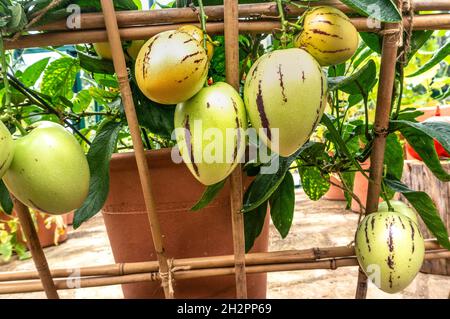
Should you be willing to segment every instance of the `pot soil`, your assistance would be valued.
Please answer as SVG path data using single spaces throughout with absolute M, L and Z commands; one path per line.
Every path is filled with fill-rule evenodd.
M 230 191 L 228 183 L 212 203 L 201 211 L 191 213 L 190 209 L 201 196 L 205 188 L 191 174 L 184 163 L 176 164 L 171 160 L 171 148 L 146 153 L 151 176 L 156 208 L 160 220 L 166 253 L 169 258 L 185 258 L 226 255 L 233 254 L 231 217 L 230 212 Z M 156 256 L 151 235 L 134 153 L 123 153 L 113 155 L 110 168 L 110 194 L 102 211 L 108 235 L 116 263 L 138 262 L 156 260 Z M 235 276 L 227 276 L 182 280 L 174 282 L 175 298 L 236 298 Z M 165 298 L 159 281 L 121 285 L 125 298 Z M 266 298 L 266 274 L 253 274 L 247 276 L 248 298 Z M 251 252 L 266 252 L 268 248 L 268 217 L 262 233 Z

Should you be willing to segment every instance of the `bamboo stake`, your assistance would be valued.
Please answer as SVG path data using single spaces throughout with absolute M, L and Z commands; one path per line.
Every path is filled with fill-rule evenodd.
M 28 244 L 40 281 L 41 289 L 44 290 L 48 299 L 59 299 L 58 293 L 52 278 L 46 258 L 41 246 L 35 227 L 28 208 L 14 197 L 14 207 L 20 222 L 20 224 Z
M 244 217 L 241 211 L 243 197 L 242 174 L 241 164 L 239 164 L 232 173 L 230 177 L 230 197 L 232 226 L 233 244 L 235 263 L 236 295 L 238 299 L 247 299 L 247 282 L 245 266 L 245 249 L 244 226 Z M 238 10 L 238 0 L 224 0 L 224 25 L 225 47 L 226 77 L 227 82 L 235 88 L 239 92 L 240 81 L 239 74 L 239 33 Z
M 164 250 L 160 224 L 156 213 L 155 204 L 152 191 L 150 175 L 147 161 L 142 143 L 140 130 L 128 77 L 124 53 L 123 53 L 121 41 L 113 4 L 111 0 L 101 0 L 102 9 L 105 19 L 105 23 L 112 54 L 115 69 L 120 87 L 121 94 L 136 156 L 136 160 L 149 221 L 150 227 L 161 274 L 168 274 L 169 270 Z M 171 284 L 168 279 L 168 276 L 163 276 L 162 284 L 166 298 L 174 298 L 169 288 Z
M 140 25 L 171 23 L 198 22 L 197 12 L 189 8 L 179 8 L 177 9 L 126 11 L 117 12 L 117 20 L 120 28 Z M 269 3 L 247 4 L 240 4 L 238 8 L 239 18 L 246 18 L 277 17 L 278 13 L 275 1 Z M 104 29 L 105 25 L 102 13 L 86 13 L 81 15 L 80 20 L 80 26 L 82 30 L 95 29 Z M 433 1 L 413 1 L 414 6 L 416 11 L 436 11 L 434 10 L 446 11 L 450 10 L 450 2 L 446 0 L 437 0 Z M 33 27 L 31 30 L 45 31 L 55 31 L 70 30 L 65 19 L 48 23 L 42 26 Z M 205 7 L 205 11 L 209 21 L 219 21 L 223 20 L 224 14 L 224 6 L 218 5 Z M 310 3 L 311 7 L 325 5 L 330 5 L 346 13 L 355 13 L 353 10 L 337 0 L 332 0 L 328 1 L 319 1 Z M 306 9 L 297 7 L 290 5 L 286 5 L 286 11 L 287 17 L 295 17 L 303 13 Z
M 35 47 L 58 46 L 73 44 L 104 42 L 108 40 L 107 33 L 103 28 L 98 30 L 74 31 L 68 31 L 54 32 L 25 35 L 14 41 L 5 39 L 5 49 L 19 49 Z M 161 32 L 178 28 L 186 24 L 149 25 L 144 26 L 123 28 L 119 30 L 121 39 L 124 40 L 132 40 L 147 39 L 156 34 Z M 421 15 L 415 16 L 413 22 L 414 30 L 446 30 L 450 29 L 450 14 L 435 14 L 431 15 Z M 267 20 L 261 20 L 257 21 L 239 21 L 239 31 L 242 33 L 270 33 L 273 29 L 281 27 L 279 21 Z M 369 28 L 368 18 L 352 18 L 351 20 L 359 32 L 380 32 L 379 28 Z M 222 22 L 212 22 L 207 24 L 207 31 L 211 34 L 218 34 L 223 33 L 224 25 Z M 406 29 L 409 25 L 409 22 L 405 17 L 403 21 Z M 191 24 L 199 26 L 199 24 L 192 22 Z
M 307 249 L 269 252 L 261 253 L 251 253 L 245 255 L 245 262 L 247 266 L 256 265 L 276 264 L 299 263 L 315 261 L 326 259 L 353 257 L 355 253 L 354 247 L 342 246 L 333 247 L 311 248 Z M 156 272 L 159 268 L 158 261 L 150 261 L 146 262 L 125 263 L 87 267 L 54 269 L 50 271 L 53 278 L 61 278 L 70 277 L 76 272 L 80 277 L 99 276 L 117 276 L 141 273 Z M 201 257 L 178 259 L 173 259 L 173 267 L 179 269 L 192 270 L 197 269 L 230 267 L 234 266 L 234 255 L 223 256 Z M 35 271 L 21 271 L 17 272 L 8 272 L 0 273 L 0 282 L 28 280 L 39 279 L 39 273 Z M 428 240 L 424 243 L 428 259 L 431 253 L 438 254 L 444 252 L 450 253 L 439 245 L 436 240 Z M 445 259 L 445 254 L 440 257 Z
M 55 283 L 58 289 L 72 289 L 94 287 L 114 285 L 131 283 L 146 282 L 161 280 L 159 273 L 154 271 L 146 273 L 136 273 L 121 275 L 116 275 L 97 277 L 83 277 L 56 279 Z M 333 258 L 325 260 L 313 261 L 298 263 L 254 265 L 247 267 L 247 274 L 274 272 L 322 269 L 335 270 L 342 267 L 350 267 L 359 265 L 356 257 L 345 257 L 341 258 Z M 218 276 L 233 275 L 236 269 L 231 265 L 229 267 L 187 270 L 180 270 L 173 273 L 174 278 L 178 280 Z M 0 284 L 0 294 L 26 293 L 43 291 L 42 284 L 37 280 L 32 281 Z M 445 258 L 450 257 L 450 251 L 427 251 L 425 255 L 426 260 Z
M 379 84 L 377 95 L 377 101 L 374 128 L 373 128 L 375 135 L 373 146 L 370 159 L 371 163 L 370 170 L 370 177 L 367 194 L 366 207 L 366 215 L 377 211 L 381 189 L 381 185 L 384 168 L 384 155 L 386 144 L 386 140 L 389 130 L 389 122 L 395 76 L 395 69 L 399 42 L 402 36 L 401 25 L 397 23 L 385 25 L 381 57 Z M 361 268 L 359 268 L 358 280 L 355 298 L 360 299 L 365 299 L 367 292 L 367 278 Z M 400 9 L 402 2 L 398 1 Z

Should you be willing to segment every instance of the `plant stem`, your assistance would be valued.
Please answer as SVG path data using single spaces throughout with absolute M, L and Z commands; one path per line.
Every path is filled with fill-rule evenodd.
M 4 83 L 5 93 L 5 103 L 7 110 L 7 111 L 10 115 L 12 113 L 11 106 L 11 95 L 8 77 L 7 75 L 8 65 L 6 57 L 6 54 L 4 46 L 3 36 L 0 31 L 0 49 L 1 59 L 2 75 Z
M 400 112 L 402 100 L 403 93 L 404 77 L 404 69 L 403 64 L 400 63 L 399 66 L 399 86 L 400 84 L 399 93 L 397 98 L 397 102 L 396 109 L 394 114 L 393 119 L 397 119 Z
M 27 132 L 21 124 L 16 118 L 12 117 L 11 118 L 11 119 L 14 124 L 18 129 L 20 132 L 22 136 L 26 136 L 28 134 Z
M 207 39 L 206 24 L 207 16 L 205 13 L 204 9 L 203 0 L 198 0 L 198 2 L 200 10 L 200 18 L 201 26 L 203 33 L 203 45 L 206 52 L 207 50 Z
M 284 9 L 282 4 L 282 0 L 276 0 L 281 24 L 281 27 L 282 35 L 280 40 L 283 48 L 285 48 L 287 43 L 287 35 L 286 24 L 287 24 L 284 12 Z

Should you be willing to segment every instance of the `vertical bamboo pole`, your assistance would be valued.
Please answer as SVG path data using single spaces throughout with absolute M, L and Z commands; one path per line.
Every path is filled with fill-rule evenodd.
M 245 266 L 245 249 L 244 226 L 244 219 L 241 211 L 243 194 L 241 165 L 238 165 L 230 177 L 231 193 L 230 202 L 231 200 L 231 213 L 232 223 L 233 241 L 235 260 L 236 296 L 239 299 L 247 299 L 247 290 Z M 239 91 L 240 80 L 239 77 L 239 44 L 238 40 L 239 34 L 238 11 L 238 0 L 224 0 L 224 25 L 225 47 L 226 69 L 226 76 L 227 82 Z
M 389 127 L 389 122 L 395 76 L 395 70 L 399 40 L 402 35 L 401 28 L 399 23 L 385 23 L 381 57 L 381 62 L 379 82 L 374 128 L 375 136 L 373 148 L 371 154 L 370 178 L 366 203 L 366 214 L 377 211 L 379 199 L 381 191 L 381 184 L 384 166 L 384 155 L 386 144 L 386 139 Z M 367 292 L 367 278 L 361 268 L 359 268 L 358 280 L 355 299 L 365 299 Z M 401 10 L 401 0 L 399 6 Z
M 160 273 L 165 275 L 161 276 L 162 284 L 166 298 L 174 298 L 170 288 L 170 283 L 167 276 L 169 269 L 163 246 L 163 241 L 158 217 L 156 213 L 155 204 L 152 191 L 150 175 L 148 166 L 140 133 L 140 130 L 129 83 L 128 74 L 121 42 L 115 11 L 113 4 L 111 0 L 101 0 L 102 8 L 104 16 L 106 28 L 113 58 L 114 65 L 120 87 L 122 98 L 135 152 L 138 169 L 146 207 L 153 240 L 159 263 Z
M 14 198 L 14 207 L 20 222 L 20 224 L 28 244 L 34 263 L 39 275 L 44 290 L 48 299 L 59 299 L 58 293 L 51 275 L 45 255 L 43 251 L 32 219 L 28 208 L 18 200 Z

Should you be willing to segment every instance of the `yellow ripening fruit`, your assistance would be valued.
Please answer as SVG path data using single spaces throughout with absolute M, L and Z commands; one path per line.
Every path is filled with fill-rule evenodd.
M 307 13 L 304 19 L 303 32 L 296 37 L 295 46 L 303 48 L 309 52 L 322 66 L 335 65 L 344 62 L 354 54 L 358 46 L 359 38 L 358 32 L 347 16 L 339 10 L 335 8 L 326 6 L 320 6 L 312 9 Z
M 251 124 L 256 130 L 262 141 L 274 151 L 285 157 L 289 156 L 299 149 L 309 138 L 320 121 L 326 105 L 327 85 L 326 78 L 316 60 L 305 50 L 296 48 L 291 48 L 267 53 L 260 57 L 254 64 L 247 75 L 244 90 L 244 101 Z
M 162 104 L 177 104 L 187 100 L 195 95 L 203 86 L 206 80 L 208 72 L 208 60 L 206 52 L 201 44 L 188 34 L 177 30 L 163 32 L 156 35 L 144 44 L 137 58 L 135 68 L 135 75 L 137 83 L 140 89 L 149 99 Z
M 211 185 L 219 182 L 226 178 L 235 168 L 245 152 L 247 122 L 244 104 L 238 92 L 229 84 L 222 82 L 218 82 L 210 86 L 204 88 L 192 98 L 177 105 L 175 112 L 175 123 L 177 144 L 184 161 L 196 179 L 205 185 Z
M 86 157 L 82 148 L 73 135 L 64 129 L 61 125 L 51 122 L 44 121 L 36 124 L 36 128 L 32 130 L 29 134 L 14 141 L 14 148 L 15 152 L 13 160 L 3 179 L 9 191 L 24 204 L 39 211 L 51 214 L 61 214 L 69 212 L 80 207 L 88 196 L 90 177 L 90 171 Z
M 403 215 L 410 218 L 412 220 L 413 220 L 417 225 L 418 221 L 417 213 L 405 203 L 401 201 L 395 200 L 391 200 L 390 203 L 394 211 Z M 381 202 L 378 207 L 378 211 L 381 212 L 385 212 L 390 211 L 386 202 Z
M 361 267 L 372 282 L 381 290 L 388 293 L 396 293 L 406 288 L 413 280 L 419 271 L 423 263 L 425 250 L 424 241 L 417 224 L 412 220 L 404 215 L 396 212 L 377 212 L 368 215 L 363 219 L 357 230 L 355 240 L 355 250 L 358 261 Z
M 113 58 L 112 56 L 110 44 L 107 42 L 100 42 L 98 43 L 94 43 L 93 46 L 98 56 L 102 58 L 103 59 L 112 60 Z M 126 53 L 134 60 L 136 60 L 138 54 L 141 48 L 145 42 L 145 40 L 133 40 L 126 50 Z M 128 56 L 125 57 L 128 58 Z
M 180 31 L 185 32 L 189 34 L 203 46 L 203 44 L 204 34 L 202 29 L 194 25 L 185 25 L 177 29 Z M 207 34 L 206 49 L 208 57 L 208 62 L 212 59 L 214 52 L 214 47 L 213 42 L 210 36 L 208 35 Z
M 13 141 L 12 137 L 7 127 L 0 120 L 0 180 L 6 171 L 9 167 L 13 158 L 14 154 Z

